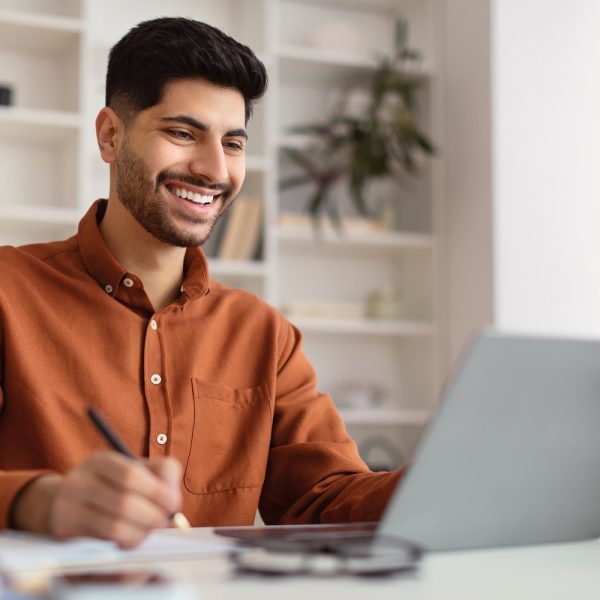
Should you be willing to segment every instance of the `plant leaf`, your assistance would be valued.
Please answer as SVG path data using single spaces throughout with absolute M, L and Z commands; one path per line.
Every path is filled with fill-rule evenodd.
M 314 181 L 309 175 L 301 175 L 297 176 L 293 176 L 283 179 L 279 181 L 279 190 L 282 190 L 302 185 L 305 185 Z

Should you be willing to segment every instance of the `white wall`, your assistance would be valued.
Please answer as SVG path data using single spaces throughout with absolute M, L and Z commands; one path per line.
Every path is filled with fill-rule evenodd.
M 495 323 L 502 328 L 514 330 L 600 335 L 600 2 L 596 0 L 493 0 L 492 5 L 492 103 L 493 124 L 494 284 Z
M 492 142 L 491 135 L 490 4 L 488 0 L 444 0 L 438 4 L 441 10 L 438 29 L 440 65 L 442 74 L 443 138 L 440 143 L 443 160 L 442 207 L 439 221 L 443 242 L 443 253 L 440 257 L 442 312 L 445 325 L 442 340 L 441 375 L 446 374 L 455 362 L 468 337 L 482 327 L 493 323 L 492 188 L 491 180 Z

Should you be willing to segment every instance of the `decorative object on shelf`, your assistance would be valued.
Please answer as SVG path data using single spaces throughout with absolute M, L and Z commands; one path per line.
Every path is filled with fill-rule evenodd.
M 13 91 L 11 86 L 6 84 L 0 84 L 0 106 L 12 106 L 12 93 Z
M 402 315 L 402 305 L 399 293 L 391 285 L 384 285 L 370 293 L 367 298 L 366 307 L 366 314 L 369 318 L 378 319 L 399 319 Z
M 365 197 L 365 187 L 372 180 L 392 177 L 401 180 L 408 175 L 416 175 L 425 156 L 435 154 L 434 146 L 418 122 L 415 93 L 422 85 L 421 79 L 405 70 L 408 57 L 414 57 L 419 54 L 406 47 L 407 26 L 403 21 L 398 21 L 396 31 L 396 48 L 393 56 L 381 58 L 364 108 L 358 115 L 347 106 L 353 94 L 348 94 L 326 122 L 302 124 L 290 128 L 290 133 L 302 136 L 303 144 L 285 143 L 281 151 L 304 173 L 280 179 L 280 189 L 312 183 L 316 187 L 306 207 L 318 225 L 324 210 L 339 227 L 341 222 L 338 207 L 331 193 L 334 186 L 344 180 L 348 182 L 351 200 L 360 214 L 366 215 L 370 213 Z
M 337 406 L 341 408 L 362 409 L 383 409 L 388 403 L 389 397 L 385 390 L 378 383 L 370 382 L 366 383 L 356 382 L 346 382 L 335 387 L 332 393 Z
M 372 471 L 387 471 L 396 469 L 407 463 L 403 453 L 399 447 L 387 437 L 382 435 L 369 435 L 362 440 L 359 446 L 359 453 Z

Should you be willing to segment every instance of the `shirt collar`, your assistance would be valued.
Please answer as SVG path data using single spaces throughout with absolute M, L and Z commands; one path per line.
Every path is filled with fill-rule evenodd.
M 134 275 L 127 272 L 111 254 L 103 239 L 98 226 L 104 216 L 108 202 L 105 198 L 95 201 L 80 221 L 78 229 L 78 236 L 79 250 L 84 264 L 88 272 L 105 291 L 114 297 L 124 278 Z M 206 294 L 209 290 L 208 264 L 200 248 L 193 247 L 187 249 L 184 262 L 184 277 L 182 289 L 186 297 L 190 300 Z

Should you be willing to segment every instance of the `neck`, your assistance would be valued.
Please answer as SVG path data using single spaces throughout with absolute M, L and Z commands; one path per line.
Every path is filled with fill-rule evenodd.
M 117 261 L 129 272 L 134 274 L 142 280 L 145 290 L 155 310 L 163 308 L 177 297 L 183 280 L 183 268 L 186 249 L 166 244 L 156 239 L 140 225 L 118 199 L 110 199 L 105 214 L 99 226 L 101 234 L 108 248 Z

